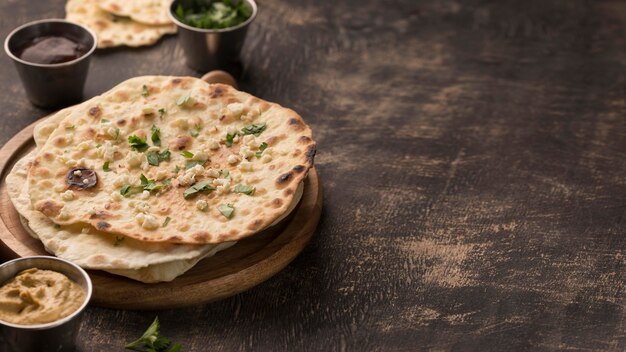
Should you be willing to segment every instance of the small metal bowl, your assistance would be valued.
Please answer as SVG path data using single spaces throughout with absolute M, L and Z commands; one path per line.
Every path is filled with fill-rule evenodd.
M 97 47 L 97 39 L 95 34 L 91 29 L 76 23 L 62 19 L 46 19 L 27 23 L 13 30 L 7 37 L 4 43 L 4 49 L 14 63 L 26 92 L 28 98 L 34 105 L 45 108 L 64 107 L 81 101 L 85 82 L 87 77 L 90 57 Z M 43 64 L 26 61 L 17 56 L 26 44 L 31 42 L 36 38 L 45 36 L 63 36 L 83 45 L 87 48 L 86 52 L 80 57 L 70 61 L 52 64 Z
M 59 320 L 45 324 L 29 325 L 19 325 L 0 320 L 0 328 L 10 351 L 30 352 L 39 351 L 73 351 L 75 347 L 75 339 L 79 329 L 83 312 L 91 298 L 93 289 L 91 281 L 87 273 L 80 267 L 68 261 L 56 257 L 44 256 L 35 256 L 15 259 L 0 265 L 0 285 L 14 277 L 23 270 L 34 268 L 56 271 L 65 275 L 84 289 L 86 294 L 85 300 L 75 312 Z
M 187 65 L 191 68 L 201 72 L 206 72 L 211 70 L 227 68 L 239 60 L 241 49 L 245 40 L 248 28 L 256 17 L 257 13 L 257 6 L 254 0 L 238 0 L 241 1 L 246 1 L 252 10 L 251 16 L 244 22 L 236 26 L 220 29 L 203 29 L 190 26 L 179 21 L 174 14 L 177 7 L 181 0 L 174 0 L 171 5 L 168 14 L 171 20 L 175 23 L 178 28 L 178 37 L 181 45 L 186 55 L 186 59 Z

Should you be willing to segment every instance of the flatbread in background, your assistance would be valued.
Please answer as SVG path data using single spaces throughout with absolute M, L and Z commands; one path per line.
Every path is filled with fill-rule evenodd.
M 72 21 L 82 24 L 90 28 L 96 33 L 98 42 L 97 47 L 102 48 L 114 47 L 123 45 L 133 47 L 151 45 L 155 43 L 165 34 L 171 34 L 176 32 L 176 27 L 174 24 L 162 25 L 148 25 L 136 22 L 126 17 L 122 17 L 114 15 L 103 10 L 98 5 L 98 0 L 68 0 L 66 7 L 66 19 Z
M 169 8 L 172 0 L 98 0 L 98 5 L 101 9 L 118 16 L 128 17 L 137 22 L 150 25 L 165 25 L 173 23 L 168 16 Z
M 301 182 L 312 165 L 315 151 L 311 130 L 295 112 L 224 85 L 212 85 L 192 77 L 145 76 L 134 78 L 122 83 L 106 93 L 74 107 L 50 136 L 37 155 L 28 175 L 28 191 L 33 207 L 59 225 L 88 224 L 104 232 L 113 233 L 142 241 L 197 244 L 219 243 L 239 240 L 266 228 L 287 211 Z M 91 188 L 69 187 L 65 177 L 77 167 L 89 168 L 97 173 L 97 185 Z M 167 160 L 158 160 L 155 165 L 150 163 L 148 153 L 161 154 L 170 153 Z M 133 136 L 146 142 L 145 148 L 137 151 L 130 140 Z M 155 130 L 159 130 L 159 146 L 153 141 Z M 160 226 L 168 216 L 172 220 L 167 228 Z M 188 197 L 184 195 L 195 187 L 202 188 Z M 224 206 L 233 210 L 227 217 L 223 210 Z M 105 162 L 110 171 L 103 171 Z M 158 187 L 156 191 L 148 191 L 153 186 Z

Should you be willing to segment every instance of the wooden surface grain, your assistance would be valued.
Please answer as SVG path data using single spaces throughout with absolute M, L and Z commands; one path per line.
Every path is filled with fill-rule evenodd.
M 161 320 L 163 334 L 181 342 L 187 351 L 300 351 L 529 350 L 624 351 L 626 342 L 626 3 L 619 1 L 427 1 L 415 0 L 369 1 L 259 0 L 259 12 L 244 47 L 239 79 L 240 89 L 297 110 L 312 127 L 319 147 L 315 163 L 325 188 L 323 215 L 316 235 L 300 256 L 282 272 L 254 289 L 215 303 L 184 309 L 149 312 L 88 308 L 79 341 L 81 351 L 114 351 L 141 334 L 157 314 Z M 202 75 L 187 68 L 175 37 L 169 37 L 150 48 L 98 51 L 93 59 L 85 96 L 93 96 L 132 76 L 147 74 Z M 25 99 L 18 78 L 6 54 L 0 57 L 2 119 L 0 123 L 1 143 L 47 112 L 33 108 Z M 0 30 L 4 38 L 11 29 L 30 20 L 63 16 L 63 0 L 41 1 L 31 6 L 16 0 L 1 1 Z

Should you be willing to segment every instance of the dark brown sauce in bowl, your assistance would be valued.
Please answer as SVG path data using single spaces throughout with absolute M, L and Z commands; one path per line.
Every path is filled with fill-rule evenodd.
M 17 56 L 21 59 L 28 62 L 39 64 L 54 64 L 66 62 L 74 60 L 86 54 L 88 50 L 86 46 L 73 40 L 63 36 L 44 36 L 37 37 L 24 45 Z

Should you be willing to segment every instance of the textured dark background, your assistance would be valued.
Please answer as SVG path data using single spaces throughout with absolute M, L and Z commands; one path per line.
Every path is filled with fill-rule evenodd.
M 185 309 L 155 312 L 118 311 L 89 307 L 80 336 L 80 351 L 114 351 L 140 335 L 158 313 L 163 334 L 183 343 L 186 351 L 277 350 L 399 350 L 585 350 L 624 351 L 626 339 L 626 1 L 379 1 L 259 0 L 259 15 L 250 30 L 243 54 L 242 90 L 295 109 L 313 127 L 318 143 L 317 166 L 325 188 L 324 210 L 317 234 L 301 255 L 284 271 L 250 291 L 216 303 Z M 149 48 L 98 51 L 93 59 L 85 95 L 94 96 L 129 77 L 148 74 L 201 75 L 186 68 L 176 37 L 168 37 Z M 0 143 L 48 112 L 29 106 L 8 56 L 0 54 Z M 35 1 L 1 0 L 0 33 L 3 40 L 11 29 L 30 20 L 64 16 L 63 1 Z

